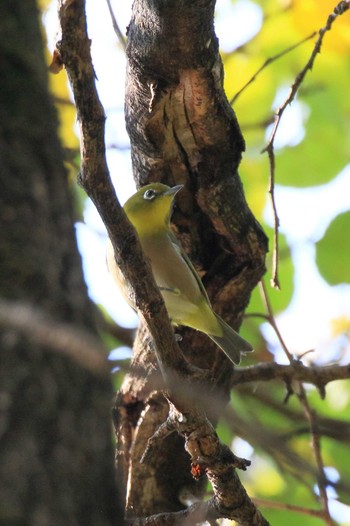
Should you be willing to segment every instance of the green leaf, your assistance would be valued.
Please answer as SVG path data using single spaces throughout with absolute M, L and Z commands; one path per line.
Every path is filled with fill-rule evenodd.
M 278 152 L 276 176 L 278 183 L 290 186 L 298 186 L 303 187 L 323 184 L 334 178 L 349 161 L 348 143 L 345 139 L 348 135 L 348 120 L 338 96 L 325 86 L 309 86 L 310 95 L 304 98 L 310 110 L 310 115 L 305 126 L 306 136 L 297 147 L 287 147 Z
M 266 264 L 267 268 L 266 281 L 266 286 L 269 298 L 274 314 L 286 309 L 292 297 L 293 293 L 294 267 L 290 254 L 290 250 L 285 238 L 286 237 L 279 233 L 279 263 L 278 270 L 281 286 L 281 290 L 277 290 L 271 287 L 268 282 L 272 275 L 273 238 L 273 232 L 271 228 L 264 226 L 264 229 L 269 238 L 270 251 L 268 254 Z M 266 314 L 266 310 L 263 303 L 258 287 L 253 291 L 247 311 L 247 313 L 255 313 L 257 312 Z
M 330 225 L 322 239 L 316 243 L 316 260 L 320 273 L 329 284 L 334 285 L 342 283 L 350 283 L 350 244 L 349 240 L 350 224 L 350 211 L 338 215 Z

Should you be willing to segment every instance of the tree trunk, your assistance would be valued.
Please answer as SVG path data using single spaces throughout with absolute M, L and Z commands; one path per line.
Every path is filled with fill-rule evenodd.
M 131 141 L 134 176 L 139 186 L 155 181 L 186 186 L 178 195 L 174 218 L 176 233 L 199 271 L 216 311 L 235 327 L 239 326 L 251 292 L 265 271 L 264 259 L 267 248 L 266 238 L 247 205 L 237 170 L 245 145 L 234 113 L 223 92 L 223 70 L 213 26 L 214 1 L 198 0 L 191 2 L 183 0 L 135 0 L 128 32 L 127 51 L 128 62 L 126 92 L 126 122 Z M 155 393 L 152 374 L 156 366 L 146 332 L 141 331 L 134 347 L 133 363 L 137 370 L 126 378 L 116 402 L 115 410 L 117 434 L 119 438 L 119 476 L 128 482 L 127 509 L 130 517 L 184 509 L 183 493 L 196 494 L 202 492 L 206 481 L 196 482 L 191 477 L 189 456 L 184 449 L 184 440 L 176 434 L 172 434 L 161 442 L 152 463 L 139 463 L 150 437 L 156 432 L 168 413 L 168 403 L 160 393 Z M 182 328 L 180 346 L 190 361 L 201 368 L 211 370 L 211 380 L 202 388 L 213 402 L 205 408 L 212 422 L 216 422 L 229 397 L 229 387 L 234 373 L 226 357 L 204 335 Z M 145 376 L 140 375 L 140 366 L 145 370 Z
M 35 0 L 3 0 L 0 21 L 0 60 L 1 64 L 0 117 L 0 171 L 1 193 L 0 279 L 1 397 L 0 467 L 0 525 L 70 526 L 122 524 L 122 514 L 119 508 L 114 479 L 109 409 L 112 387 L 100 356 L 94 354 L 94 346 L 99 347 L 93 309 L 88 299 L 74 233 L 74 219 L 67 175 L 63 166 L 63 157 L 57 136 L 57 119 L 48 92 L 47 75 Z M 101 365 L 93 372 L 88 360 L 90 350 L 93 362 Z

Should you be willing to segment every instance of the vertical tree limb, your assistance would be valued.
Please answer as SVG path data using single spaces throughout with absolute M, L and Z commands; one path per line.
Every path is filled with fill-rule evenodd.
M 192 2 L 170 0 L 153 2 L 135 0 L 128 30 L 127 50 L 126 123 L 130 137 L 134 177 L 138 186 L 154 181 L 160 181 L 170 184 L 185 184 L 185 189 L 179 194 L 174 216 L 176 232 L 202 277 L 216 310 L 238 328 L 251 291 L 264 272 L 264 258 L 267 248 L 266 238 L 248 208 L 237 172 L 244 144 L 236 118 L 223 92 L 223 71 L 213 26 L 214 2 L 199 0 Z M 172 435 L 165 440 L 158 452 L 156 468 L 139 464 L 143 451 L 130 442 L 132 476 L 134 481 L 142 479 L 151 484 L 161 480 L 163 493 L 158 502 L 146 497 L 135 483 L 136 493 L 130 496 L 132 504 L 139 503 L 139 513 L 144 514 L 181 507 L 178 496 L 183 486 L 194 486 L 182 468 L 189 464 L 184 455 L 182 442 Z M 205 336 L 181 328 L 181 347 L 192 362 L 204 369 L 211 369 L 213 378 L 207 388 L 214 398 L 227 401 L 232 370 L 230 365 Z M 163 417 L 164 406 L 160 403 L 150 411 L 147 402 L 147 379 L 142 380 L 136 375 L 130 375 L 124 384 L 118 401 L 124 409 L 128 407 L 130 411 L 130 422 L 135 416 L 134 410 L 137 406 L 140 423 L 145 424 L 145 411 L 154 422 L 151 433 L 155 433 Z M 142 364 L 148 372 L 151 368 L 149 346 L 142 337 L 134 349 L 136 366 Z M 213 420 L 217 420 L 220 410 L 218 405 Z M 165 472 L 171 474 L 171 478 L 164 477 Z M 170 458 L 178 458 L 175 465 Z M 134 400 L 133 407 L 129 403 L 130 399 Z
M 57 135 L 58 121 L 49 93 L 46 65 L 36 0 L 5 0 L 1 2 L 0 35 L 1 88 L 0 93 L 0 298 L 0 364 L 1 409 L 0 458 L 0 522 L 5 525 L 68 526 L 83 524 L 87 526 L 114 526 L 123 522 L 122 509 L 119 505 L 113 469 L 113 452 L 109 422 L 111 386 L 95 323 L 94 311 L 88 297 L 74 231 L 74 214 L 62 149 Z
M 143 82 L 149 97 L 141 91 L 127 108 L 127 117 L 142 107 L 145 112 L 138 122 L 128 121 L 132 142 L 134 167 L 144 184 L 146 177 L 157 178 L 150 168 L 158 164 L 150 159 L 159 146 L 160 164 L 169 170 L 186 169 L 189 185 L 195 184 L 199 165 L 203 166 L 202 188 L 198 188 L 198 203 L 195 207 L 188 189 L 187 194 L 187 213 L 193 210 L 196 215 L 188 218 L 187 226 L 200 214 L 207 225 L 211 224 L 210 239 L 217 255 L 226 256 L 220 247 L 219 237 L 236 255 L 229 261 L 218 262 L 224 278 L 216 283 L 220 270 L 215 272 L 211 291 L 223 289 L 217 302 L 238 323 L 252 287 L 264 271 L 265 238 L 246 205 L 239 176 L 231 177 L 238 165 L 243 144 L 237 123 L 223 93 L 216 40 L 212 28 L 213 3 L 200 2 L 201 16 L 185 2 L 167 2 L 155 16 L 164 16 L 165 27 L 169 29 L 175 43 L 183 47 L 184 55 L 188 52 L 189 37 L 194 25 L 200 30 L 202 44 L 204 37 L 211 37 L 200 50 L 205 54 L 214 38 L 213 50 L 216 60 L 207 71 L 205 64 L 208 57 L 200 58 L 193 52 L 194 63 L 180 74 L 176 63 L 165 69 L 175 83 L 171 89 L 163 91 L 162 59 L 158 49 L 158 61 L 151 66 L 150 57 L 144 54 L 142 41 L 133 55 L 139 65 L 147 70 L 146 76 L 137 71 L 134 88 L 128 85 L 128 98 Z M 75 96 L 82 137 L 82 163 L 81 182 L 100 212 L 113 242 L 118 263 L 135 289 L 136 302 L 150 329 L 154 343 L 150 341 L 146 331 L 140 333 L 135 362 L 143 365 L 148 374 L 155 366 L 154 351 L 169 387 L 188 378 L 196 379 L 200 376 L 195 368 L 191 368 L 177 350 L 161 299 L 142 257 L 135 235 L 117 201 L 111 185 L 104 156 L 104 115 L 96 93 L 82 0 L 59 3 L 63 38 L 58 48 L 69 75 Z M 161 445 L 157 459 L 152 465 L 139 464 L 147 442 L 166 418 L 168 406 L 163 396 L 149 396 L 148 379 L 130 375 L 125 382 L 116 406 L 116 420 L 122 423 L 121 439 L 124 445 L 124 477 L 128 471 L 128 508 L 130 516 L 145 515 L 166 509 L 172 512 L 181 509 L 180 492 L 185 485 L 193 486 L 188 457 L 183 448 L 183 440 L 173 432 Z M 137 9 L 150 9 L 146 2 L 141 6 L 134 2 L 134 18 L 129 27 L 128 47 L 135 44 L 133 30 L 144 39 L 145 24 L 152 26 L 152 18 Z M 231 365 L 220 355 L 216 368 L 223 371 L 218 375 L 218 384 L 210 388 L 227 397 Z M 148 50 L 155 53 L 158 36 L 165 42 L 169 35 L 153 33 L 154 27 L 149 27 L 151 36 L 156 38 Z M 201 366 L 212 363 L 214 355 L 201 353 L 198 362 Z M 221 150 L 222 160 L 221 173 L 214 167 L 215 153 Z M 170 29 L 170 15 L 180 15 L 175 31 Z M 233 292 L 239 289 L 234 309 L 228 308 Z M 141 151 L 150 156 L 142 164 L 136 162 Z M 185 410 L 184 400 L 176 394 L 174 403 Z M 206 219 L 199 207 L 211 211 L 211 219 Z M 189 410 L 188 415 L 200 422 L 198 414 Z M 244 515 L 247 503 L 242 500 L 242 510 L 236 513 Z M 163 181 L 172 182 L 159 171 L 158 175 Z M 232 481 L 238 489 L 239 479 L 233 476 Z M 157 76 L 147 75 L 152 67 Z M 215 149 L 211 142 L 220 137 Z M 143 117 L 149 114 L 151 118 L 147 123 Z M 207 124 L 209 128 L 208 138 L 204 128 Z M 230 215 L 235 205 L 238 213 Z M 158 123 L 160 114 L 167 115 Z M 194 231 L 195 221 L 188 232 Z M 173 149 L 179 159 L 173 158 Z M 164 100 L 158 99 L 164 93 Z

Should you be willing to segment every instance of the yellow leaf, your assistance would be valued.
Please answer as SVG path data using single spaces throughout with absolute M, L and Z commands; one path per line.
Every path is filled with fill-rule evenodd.
M 350 318 L 344 315 L 339 317 L 332 320 L 331 321 L 331 326 L 332 334 L 335 338 L 336 337 L 340 335 L 348 333 L 350 334 Z
M 308 33 L 323 28 L 326 24 L 329 15 L 331 15 L 336 4 L 336 0 L 294 0 L 292 12 L 295 25 L 301 33 Z M 350 33 L 349 29 L 350 19 L 350 11 L 346 11 L 343 15 L 338 16 L 329 32 L 325 36 L 322 48 L 322 52 L 326 51 L 346 55 L 349 53 L 350 43 Z

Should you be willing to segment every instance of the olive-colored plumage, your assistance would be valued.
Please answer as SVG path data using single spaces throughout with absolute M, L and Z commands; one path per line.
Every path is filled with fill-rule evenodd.
M 186 254 L 182 250 L 170 228 L 170 218 L 174 197 L 183 186 L 170 187 L 160 183 L 154 183 L 141 188 L 125 203 L 124 208 L 126 214 L 138 233 L 144 253 L 150 260 L 153 273 L 165 302 L 171 320 L 174 325 L 184 325 L 206 333 L 225 353 L 233 363 L 238 364 L 242 353 L 253 351 L 251 345 L 238 334 L 214 312 L 202 282 Z M 109 243 L 107 254 L 107 264 L 109 270 L 129 301 L 127 290 L 120 270 L 116 267 L 112 245 Z

